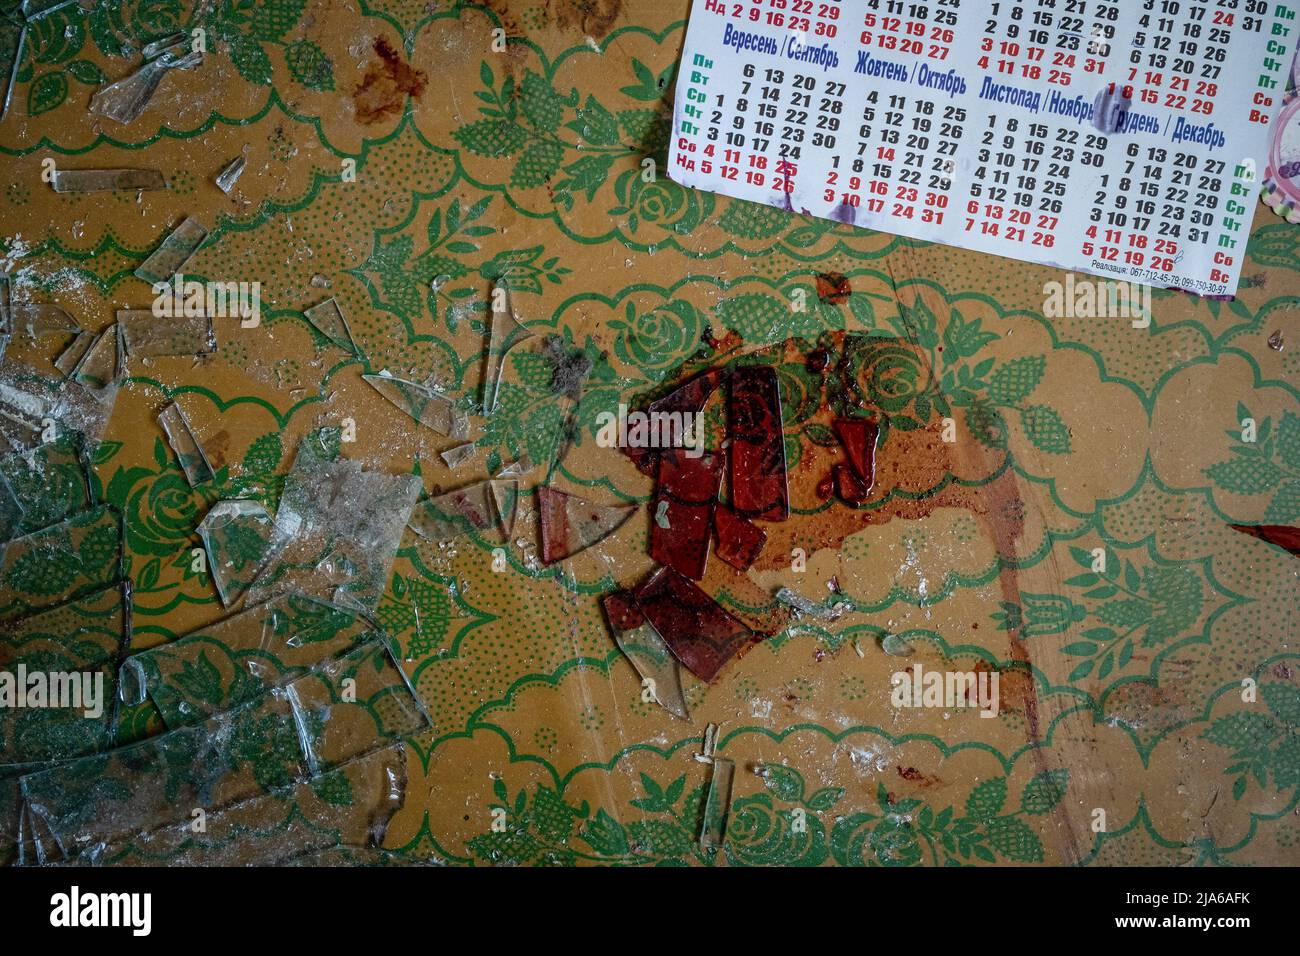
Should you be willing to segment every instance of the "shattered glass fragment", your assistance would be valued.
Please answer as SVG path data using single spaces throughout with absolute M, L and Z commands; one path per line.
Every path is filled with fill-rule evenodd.
M 30 338 L 35 339 L 50 335 L 78 334 L 81 330 L 81 326 L 67 311 L 57 305 L 44 303 L 11 303 L 8 308 L 9 322 L 9 330 L 14 334 L 24 334 Z
M 786 587 L 782 587 L 774 595 L 777 601 L 792 607 L 801 613 L 810 615 L 825 621 L 834 621 L 853 608 L 852 604 L 845 602 L 837 602 L 829 606 L 815 602 Z
M 409 523 L 410 528 L 422 537 L 435 542 L 449 542 L 463 535 L 500 526 L 501 518 L 491 480 L 485 480 L 418 502 Z
M 373 609 L 384 589 L 396 551 L 422 485 L 418 476 L 365 470 L 358 461 L 331 458 L 313 443 L 304 441 L 300 446 L 280 500 L 272 532 L 268 560 L 246 595 L 249 602 L 259 602 L 284 591 L 298 591 L 363 609 Z
M 697 580 L 703 577 L 712 538 L 712 515 L 721 482 L 725 457 L 711 452 L 693 458 L 686 448 L 662 449 L 656 492 L 652 504 L 656 520 L 651 525 L 650 554 L 658 562 L 672 567 L 687 577 Z
M 206 551 L 208 568 L 223 605 L 228 607 L 235 603 L 251 584 L 266 559 L 274 525 L 271 515 L 259 502 L 248 500 L 228 500 L 215 503 L 197 528 Z
M 1243 525 L 1231 524 L 1228 526 L 1239 532 L 1253 536 L 1285 550 L 1294 555 L 1300 556 L 1300 529 L 1284 525 Z
M 254 698 L 301 676 L 304 672 L 379 635 L 356 611 L 302 595 L 288 594 L 233 615 L 172 642 L 133 655 L 123 663 L 120 689 L 124 703 L 135 705 L 149 698 L 169 730 L 193 723 Z
M 603 604 L 616 644 L 629 660 L 656 701 L 670 713 L 682 719 L 690 719 L 681 683 L 680 665 L 656 630 L 649 624 L 629 592 L 621 591 L 604 597 Z
M 705 801 L 702 826 L 699 841 L 701 847 L 707 851 L 715 851 L 721 849 L 724 841 L 730 813 L 735 767 L 733 760 L 714 756 L 710 781 Z
M 374 375 L 368 374 L 361 376 L 383 396 L 418 422 L 440 433 L 458 439 L 467 438 L 469 431 L 468 413 L 457 406 L 453 400 L 418 383 L 397 379 L 385 374 Z
M 0 547 L 0 621 L 8 621 L 66 600 L 102 590 L 121 578 L 122 526 L 120 513 L 111 505 L 101 505 L 34 533 L 17 538 Z
M 120 370 L 120 347 L 117 325 L 111 325 L 104 329 L 82 356 L 70 376 L 75 382 L 93 389 L 102 389 L 116 383 Z
M 99 191 L 149 191 L 167 189 L 167 184 L 160 172 L 152 169 L 90 169 L 72 170 L 56 168 L 53 175 L 53 190 L 58 193 L 92 192 Z
M 215 183 L 222 192 L 229 195 L 246 167 L 246 159 L 245 155 L 240 155 L 226 165 L 215 178 Z
M 392 745 L 405 735 L 428 726 L 428 719 L 384 645 L 366 645 L 252 701 L 197 724 L 172 730 L 128 747 L 78 759 L 21 777 L 20 784 L 29 814 L 48 830 L 48 841 L 72 858 L 97 846 L 188 819 L 191 807 L 204 807 L 210 814 L 267 793 L 281 793 L 349 761 Z
M 493 502 L 499 526 L 502 541 L 508 540 L 513 531 L 518 508 L 519 496 L 519 484 L 517 480 L 507 480 L 497 479 L 489 482 L 493 497 Z
M 645 411 L 652 421 L 658 416 L 671 413 L 696 415 L 702 411 L 706 403 L 723 379 L 723 372 L 718 369 L 712 369 L 696 376 L 672 392 L 650 404 Z M 646 447 L 625 447 L 624 452 L 643 473 L 653 477 L 657 476 L 662 449 Z
M 509 286 L 499 281 L 493 284 L 491 303 L 491 316 L 485 357 L 483 395 L 483 416 L 491 416 L 495 411 L 506 354 L 519 342 L 533 335 L 532 331 L 519 323 L 515 316 Z
M 569 557 L 599 542 L 622 526 L 639 507 L 634 504 L 599 505 L 547 486 L 537 487 L 544 564 L 549 565 Z
M 456 468 L 473 458 L 479 446 L 474 442 L 467 443 L 455 446 L 440 453 L 441 457 L 449 468 Z
M 525 452 L 518 459 L 511 463 L 502 467 L 497 474 L 497 478 L 516 477 L 521 477 L 531 470 L 534 466 L 530 456 Z
M 87 467 L 80 439 L 74 434 L 66 434 L 29 452 L 16 453 L 0 458 L 0 543 L 51 526 L 91 506 Z
M 767 533 L 725 505 L 717 504 L 714 511 L 714 524 L 718 537 L 717 556 L 742 572 L 748 570 L 757 559 L 766 541 Z
M 681 663 L 704 682 L 712 682 L 724 665 L 750 645 L 762 638 L 728 613 L 690 580 L 669 567 L 661 567 L 633 592 L 639 607 Z
M 94 389 L 68 379 L 48 376 L 24 364 L 11 360 L 0 363 L 0 438 L 12 449 L 28 449 L 49 440 L 49 422 L 65 430 L 79 432 L 88 441 L 98 441 L 111 415 L 116 396 L 116 388 Z
M 165 73 L 172 68 L 190 69 L 202 63 L 203 53 L 191 51 L 183 40 L 161 49 L 152 44 L 145 48 L 146 61 L 133 73 L 117 81 L 100 88 L 91 98 L 89 112 L 126 124 L 139 117 L 152 98 Z
M 3 101 L 0 105 L 0 121 L 4 120 L 7 116 L 12 100 L 14 89 L 17 84 L 18 75 L 25 57 L 27 33 L 27 26 L 25 22 L 20 28 L 14 54 L 14 58 L 7 79 L 7 83 Z
M 835 433 L 839 439 L 854 470 L 861 479 L 868 493 L 874 484 L 875 470 L 875 455 L 879 429 L 875 420 L 860 418 L 836 418 L 833 423 Z
M 187 316 L 165 317 L 155 316 L 151 310 L 117 310 L 118 331 L 122 338 L 124 354 L 137 357 L 202 355 L 215 352 L 217 345 L 215 332 L 211 318 L 206 316 Z
M 118 663 L 129 642 L 129 617 L 121 584 L 0 626 L 0 756 L 0 764 L 21 764 L 67 759 L 101 751 L 112 745 Z M 62 691 L 70 695 L 62 701 L 53 695 Z
M 208 235 L 206 228 L 193 217 L 187 217 L 170 233 L 146 260 L 135 270 L 134 275 L 152 286 L 162 283 L 170 283 L 174 274 L 179 273 Z
M 181 408 L 175 402 L 165 408 L 158 418 L 160 424 L 189 484 L 194 487 L 209 481 L 215 476 L 215 472 Z
M 836 495 L 846 502 L 852 504 L 858 504 L 864 501 L 870 494 L 870 487 L 850 464 L 839 463 L 832 468 Z
M 98 338 L 96 334 L 86 331 L 79 331 L 74 337 L 72 341 L 60 354 L 55 361 L 55 367 L 66 376 L 70 377 L 89 351 Z
M 336 298 L 332 297 L 304 310 L 304 315 L 312 325 L 332 343 L 350 354 L 360 355 L 347 318 Z
M 734 370 L 731 377 L 728 410 L 728 432 L 731 439 L 731 502 L 734 509 L 746 518 L 778 521 L 787 519 L 789 513 L 784 434 L 779 386 L 775 370 L 769 366 L 746 366 Z
M 332 850 L 340 841 L 361 851 L 381 845 L 392 817 L 403 805 L 407 783 L 406 748 L 402 744 L 370 753 L 283 792 L 256 797 L 207 815 L 203 832 L 196 833 L 191 819 L 90 848 L 75 860 L 78 865 L 133 866 L 253 866 L 277 865 L 302 856 Z

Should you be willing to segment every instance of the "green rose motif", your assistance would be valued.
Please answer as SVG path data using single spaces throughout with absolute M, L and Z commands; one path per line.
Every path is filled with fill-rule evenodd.
M 855 342 L 851 345 L 846 343 L 844 362 L 848 375 L 846 387 L 865 397 L 868 404 L 890 415 L 897 415 L 931 389 L 933 384 L 918 355 L 903 346 Z
M 105 55 L 111 57 L 132 57 L 145 43 L 183 31 L 186 27 L 186 5 L 177 0 L 125 0 L 119 3 L 96 4 L 88 16 L 90 34 L 96 46 Z
M 875 865 L 895 867 L 918 865 L 922 859 L 922 847 L 911 823 L 895 815 L 890 815 L 883 818 L 867 813 L 860 813 L 843 818 L 834 825 L 830 841 L 831 851 L 842 866 L 868 866 Z
M 625 311 L 625 320 L 613 320 L 609 326 L 619 332 L 614 348 L 615 352 L 622 361 L 637 368 L 655 382 L 660 381 L 687 356 L 698 348 L 705 326 L 699 311 L 687 301 L 674 301 L 638 315 L 634 302 L 628 302 Z
M 187 481 L 179 472 L 169 471 L 157 476 L 154 480 L 132 490 L 123 507 L 126 516 L 126 533 L 131 550 L 137 553 L 164 556 L 172 555 L 189 539 L 206 509 L 203 499 L 191 489 Z
M 665 178 L 657 178 L 650 182 L 643 180 L 640 169 L 631 169 L 620 175 L 615 184 L 615 191 L 621 205 L 608 210 L 611 216 L 628 216 L 628 230 L 635 235 L 640 226 L 648 223 L 665 230 L 685 234 L 693 230 L 700 222 L 701 214 L 698 195 Z
M 828 855 L 824 826 L 816 816 L 803 810 L 775 810 L 770 794 L 762 793 L 738 799 L 733 804 L 724 847 L 730 864 L 746 866 L 769 865 L 818 866 Z M 796 827 L 796 815 L 803 815 L 802 825 Z

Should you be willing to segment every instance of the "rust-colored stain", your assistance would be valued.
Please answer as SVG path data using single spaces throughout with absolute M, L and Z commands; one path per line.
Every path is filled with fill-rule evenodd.
M 847 302 L 852 292 L 851 283 L 847 276 L 836 272 L 816 274 L 816 288 L 820 301 L 830 304 L 839 305 Z
M 587 36 L 601 38 L 611 30 L 622 11 L 622 0 L 553 0 L 548 5 L 548 11 L 561 28 L 578 30 Z
M 375 37 L 372 46 L 380 62 L 369 67 L 353 95 L 355 113 L 358 121 L 365 125 L 372 125 L 386 118 L 400 114 L 404 107 L 407 96 L 419 97 L 425 89 L 427 77 L 424 71 L 415 69 L 408 65 L 384 37 Z

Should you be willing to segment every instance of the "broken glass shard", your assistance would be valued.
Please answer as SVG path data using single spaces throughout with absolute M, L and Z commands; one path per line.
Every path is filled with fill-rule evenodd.
M 305 440 L 300 446 L 280 500 L 272 532 L 268 560 L 247 593 L 249 602 L 259 602 L 284 591 L 299 591 L 353 607 L 373 609 L 384 589 L 396 551 L 422 485 L 418 476 L 365 470 L 359 462 L 328 457 L 328 452 Z
M 514 477 L 518 478 L 523 476 L 534 467 L 531 458 L 525 451 L 518 459 L 501 468 L 497 475 L 498 478 Z
M 20 362 L 10 359 L 0 364 L 0 437 L 12 450 L 28 449 L 49 440 L 49 423 L 53 422 L 59 430 L 80 432 L 88 441 L 98 441 L 111 415 L 116 395 L 116 388 L 93 389 L 68 379 L 48 376 Z
M 269 550 L 274 522 L 268 511 L 259 502 L 248 500 L 229 500 L 215 503 L 197 529 L 206 549 L 208 568 L 223 605 L 229 607 L 246 591 L 261 568 Z
M 170 233 L 154 251 L 134 272 L 135 276 L 152 285 L 171 282 L 173 276 L 180 272 L 208 235 L 206 228 L 193 217 L 187 217 Z
M 733 617 L 690 580 L 669 567 L 661 567 L 634 592 L 638 606 L 682 664 L 703 681 L 711 683 L 725 664 L 761 637 Z
M 361 355 L 354 339 L 346 316 L 336 298 L 332 297 L 304 310 L 304 315 L 312 325 L 331 342 L 350 354 Z
M 241 155 L 230 162 L 219 172 L 215 179 L 215 183 L 223 193 L 229 194 L 244 171 L 246 166 L 246 157 Z
M 215 476 L 215 472 L 189 422 L 178 404 L 172 403 L 158 416 L 158 420 L 189 484 L 194 487 L 209 481 Z
M 834 466 L 833 472 L 835 491 L 838 497 L 850 504 L 858 504 L 862 502 L 869 496 L 870 488 L 868 484 L 851 465 L 840 463 Z
M 76 515 L 58 524 L 15 539 L 0 547 L 0 621 L 7 621 L 70 599 L 101 590 L 118 581 L 121 575 L 122 524 L 119 512 L 110 505 L 102 505 Z
M 117 310 L 118 331 L 122 338 L 124 354 L 135 357 L 182 356 L 209 354 L 216 351 L 217 344 L 212 319 L 207 316 L 188 316 L 162 317 L 154 315 L 151 310 Z
M 16 453 L 0 458 L 0 542 L 46 528 L 90 507 L 91 503 L 87 469 L 79 436 L 66 434 L 29 452 Z
M 519 484 L 517 480 L 509 479 L 497 479 L 489 482 L 493 497 L 493 502 L 500 529 L 501 540 L 506 542 L 513 531 L 518 507 L 519 493 Z
M 506 354 L 519 342 L 533 335 L 531 331 L 519 323 L 515 317 L 509 286 L 499 281 L 494 283 L 492 291 L 489 332 L 485 357 L 483 395 L 483 416 L 491 416 L 496 410 L 501 377 L 503 372 Z
M 472 441 L 456 446 L 439 453 L 448 468 L 456 468 L 473 458 L 477 449 L 477 444 Z
M 694 415 L 701 413 L 706 403 L 723 379 L 723 371 L 713 368 L 696 376 L 672 392 L 650 404 L 645 411 L 649 421 L 659 420 L 659 416 L 667 414 Z M 658 475 L 659 461 L 662 448 L 624 446 L 624 453 L 632 459 L 638 470 L 652 477 Z
M 739 570 L 744 571 L 751 567 L 761 552 L 767 537 L 766 532 L 726 506 L 718 504 L 714 512 L 714 524 L 718 537 L 717 556 Z
M 28 812 L 49 831 L 49 839 L 70 858 L 103 844 L 189 818 L 191 808 L 200 807 L 211 813 L 267 793 L 281 793 L 353 759 L 390 746 L 405 735 L 427 727 L 429 720 L 384 646 L 362 645 L 345 657 L 335 659 L 295 681 L 198 724 L 172 730 L 131 746 L 82 758 L 21 777 L 20 784 Z
M 78 322 L 65 310 L 57 305 L 42 303 L 11 303 L 8 310 L 9 320 L 9 330 L 15 334 L 24 334 L 34 339 L 50 335 L 63 335 L 80 333 L 81 328 Z
M 578 497 L 547 486 L 537 487 L 544 564 L 549 565 L 569 557 L 599 542 L 617 530 L 638 508 L 636 504 L 597 505 Z
M 152 169 L 93 169 L 71 170 L 59 168 L 54 171 L 52 184 L 55 192 L 62 193 L 108 191 L 149 191 L 167 189 L 167 184 L 160 172 Z
M 746 518 L 778 521 L 787 519 L 789 513 L 784 434 L 778 381 L 775 370 L 769 366 L 746 366 L 734 370 L 731 377 L 728 410 L 728 432 L 731 439 L 731 502 L 734 509 Z
M 283 792 L 256 797 L 205 815 L 203 830 L 196 833 L 193 818 L 94 846 L 77 858 L 77 865 L 137 866 L 260 866 L 281 864 L 300 857 L 335 849 L 339 842 L 362 850 L 381 845 L 391 819 L 404 804 L 407 776 L 405 745 L 396 745 L 370 753 Z
M 117 382 L 120 369 L 120 346 L 117 325 L 111 325 L 104 329 L 82 356 L 70 376 L 75 382 L 93 389 L 102 389 Z
M 727 758 L 713 757 L 711 776 L 704 807 L 703 819 L 699 842 L 701 847 L 707 851 L 715 851 L 721 849 L 724 841 L 730 813 L 735 766 L 733 761 Z
M 183 41 L 159 50 L 154 44 L 145 48 L 145 55 L 156 54 L 155 58 L 146 60 L 135 72 L 98 90 L 91 98 L 89 112 L 109 118 L 121 123 L 130 123 L 139 117 L 153 96 L 165 73 L 172 68 L 190 69 L 202 63 L 202 53 L 187 50 L 187 44 Z
M 410 528 L 422 537 L 435 542 L 445 543 L 475 531 L 484 531 L 501 525 L 492 481 L 485 480 L 425 500 L 417 504 L 409 523 Z
M 18 76 L 24 60 L 26 51 L 27 27 L 25 22 L 19 29 L 18 37 L 15 47 L 14 58 L 8 74 L 6 87 L 3 102 L 0 106 L 0 122 L 6 118 L 12 101 L 14 89 L 18 81 Z
M 70 377 L 89 351 L 98 338 L 96 334 L 86 331 L 81 331 L 76 334 L 71 342 L 60 354 L 55 361 L 55 367 L 66 376 Z
M 191 724 L 259 696 L 303 675 L 306 671 L 344 653 L 363 642 L 377 639 L 378 634 L 357 611 L 301 595 L 289 594 L 241 612 L 177 640 L 131 656 L 122 664 L 121 699 L 132 706 L 150 700 L 169 729 Z
M 725 457 L 711 452 L 696 456 L 687 448 L 662 449 L 656 492 L 652 507 L 655 518 L 651 525 L 650 554 L 659 563 L 671 566 L 687 577 L 697 580 L 703 577 L 712 538 L 712 515 L 722 477 Z
M 67 759 L 104 750 L 112 744 L 118 662 L 129 642 L 129 620 L 121 584 L 0 626 L 0 764 L 22 764 Z
M 861 418 L 836 418 L 833 423 L 833 428 L 843 447 L 851 465 L 864 484 L 868 493 L 874 484 L 876 445 L 879 431 L 877 423 L 873 420 Z
M 837 602 L 829 606 L 815 602 L 786 587 L 781 587 L 775 594 L 775 600 L 794 608 L 801 613 L 810 615 L 826 621 L 832 621 L 836 620 L 848 611 L 852 609 L 853 605 L 847 602 Z
M 1300 528 L 1283 525 L 1241 525 L 1231 524 L 1230 527 L 1239 532 L 1253 536 L 1287 551 L 1293 555 L 1300 556 Z
M 469 428 L 468 413 L 457 406 L 453 400 L 418 383 L 397 379 L 385 374 L 373 375 L 368 374 L 361 376 L 383 396 L 418 422 L 452 438 L 463 439 L 468 436 Z
M 617 645 L 629 660 L 642 680 L 644 689 L 649 690 L 659 704 L 672 714 L 683 719 L 690 719 L 681 683 L 680 666 L 663 639 L 643 615 L 630 592 L 621 591 L 604 597 L 603 605 Z

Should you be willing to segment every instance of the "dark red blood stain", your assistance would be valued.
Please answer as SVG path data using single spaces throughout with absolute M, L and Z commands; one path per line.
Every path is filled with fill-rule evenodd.
M 692 459 L 684 448 L 662 450 L 655 498 L 651 504 L 653 519 L 651 524 L 650 554 L 658 562 L 669 566 L 691 579 L 699 580 L 704 575 L 710 543 L 713 511 L 721 482 L 724 456 L 710 452 Z M 659 515 L 666 517 L 669 527 L 661 527 Z
M 898 766 L 897 771 L 902 778 L 910 781 L 914 781 L 922 779 L 924 775 L 915 767 L 904 767 Z
M 864 481 L 850 465 L 841 463 L 834 466 L 833 472 L 835 491 L 838 497 L 847 503 L 858 504 L 865 500 L 870 494 L 871 486 Z
M 728 662 L 765 635 L 756 634 L 728 613 L 695 584 L 669 567 L 661 567 L 635 590 L 635 599 L 645 616 L 662 637 L 680 663 L 703 681 L 711 682 Z
M 721 369 L 711 369 L 691 379 L 675 390 L 647 406 L 645 412 L 649 414 L 678 412 L 695 414 L 700 412 L 709 398 L 721 382 L 724 374 Z M 628 447 L 623 450 L 641 472 L 653 477 L 657 475 L 662 450 L 657 448 L 634 448 Z
M 375 37 L 372 46 L 380 61 L 367 70 L 353 95 L 355 113 L 358 121 L 368 126 L 389 117 L 399 115 L 404 108 L 407 96 L 419 97 L 425 89 L 427 77 L 423 71 L 414 69 L 405 63 L 384 37 Z
M 822 374 L 828 367 L 830 359 L 830 355 L 827 349 L 819 348 L 810 353 L 807 357 L 805 362 L 805 366 L 808 371 L 814 374 Z
M 816 274 L 816 290 L 821 301 L 830 304 L 839 305 L 847 302 L 852 292 L 851 283 L 847 276 L 836 272 Z
M 879 430 L 875 420 L 859 418 L 836 418 L 833 423 L 834 430 L 846 452 L 850 463 L 869 491 L 874 486 L 875 474 L 875 455 Z
M 1274 665 L 1272 669 L 1274 676 L 1284 680 L 1290 679 L 1293 675 L 1293 671 L 1285 662 L 1280 662 Z
M 731 509 L 723 505 L 717 505 L 714 514 L 714 521 L 718 536 L 718 546 L 717 553 L 720 558 L 739 570 L 744 571 L 751 567 L 764 546 L 767 536 L 765 532 Z
M 603 605 L 610 622 L 615 629 L 621 632 L 631 631 L 644 623 L 645 619 L 632 594 L 627 591 L 618 591 L 603 598 Z
M 1258 538 L 1283 549 L 1294 555 L 1300 556 L 1300 528 L 1280 525 L 1229 525 L 1235 530 Z
M 785 445 L 779 388 L 775 370 L 769 366 L 747 366 L 735 369 L 731 378 L 728 411 L 728 434 L 731 440 L 731 497 L 733 506 L 743 517 L 783 522 L 789 514 Z

